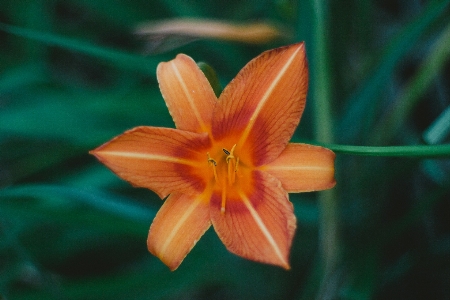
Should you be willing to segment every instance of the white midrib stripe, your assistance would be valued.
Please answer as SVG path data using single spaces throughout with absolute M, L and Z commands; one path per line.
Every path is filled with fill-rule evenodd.
M 174 71 L 176 76 L 179 81 L 182 88 L 185 94 L 191 108 L 195 115 L 195 116 L 199 123 L 203 131 L 207 131 L 206 128 L 205 124 L 200 114 L 200 113 L 195 105 L 190 93 L 178 69 L 175 63 L 171 61 L 171 65 Z
M 144 153 L 127 152 L 111 151 L 100 151 L 101 155 L 115 156 L 129 158 L 136 158 L 138 159 L 149 160 L 167 162 L 176 163 L 193 166 L 197 166 L 194 162 L 186 159 L 176 158 L 174 157 L 161 155 Z
M 200 203 L 203 200 L 199 197 L 196 201 L 192 203 L 188 209 L 184 212 L 181 218 L 179 218 L 176 224 L 171 231 L 170 235 L 167 237 L 161 249 L 161 254 L 164 255 L 164 254 L 174 238 L 186 220 L 194 211 Z
M 327 167 L 309 166 L 276 166 L 270 167 L 271 166 L 267 167 L 267 170 L 293 170 L 291 171 L 300 170 L 312 170 L 323 171 L 327 171 L 331 169 L 332 168 Z
M 288 265 L 288 264 L 285 260 L 284 256 L 282 254 L 280 249 L 271 234 L 258 214 L 251 204 L 249 199 L 241 192 L 239 194 L 242 199 L 244 204 L 247 208 L 255 221 L 258 227 L 266 238 L 269 243 L 272 247 L 276 254 L 283 263 L 283 264 Z
M 267 90 L 262 97 L 250 119 L 248 124 L 240 138 L 239 143 L 242 144 L 247 138 L 256 120 L 256 118 L 259 114 L 263 107 L 266 103 L 269 97 L 278 83 L 286 72 L 286 71 L 291 64 L 298 52 L 301 48 L 298 48 L 292 55 L 287 62 L 280 71 Z

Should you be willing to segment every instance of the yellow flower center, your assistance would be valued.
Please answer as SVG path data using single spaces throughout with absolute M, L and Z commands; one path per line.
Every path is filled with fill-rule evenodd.
M 222 156 L 217 160 L 213 159 L 208 152 L 207 155 L 207 160 L 210 167 L 212 167 L 214 176 L 215 183 L 219 184 L 222 191 L 222 196 L 221 213 L 224 213 L 225 211 L 226 196 L 228 187 L 232 187 L 236 181 L 236 176 L 239 170 L 239 158 L 234 155 L 236 145 L 235 143 L 229 152 L 226 148 L 222 148 L 222 152 L 226 155 L 225 158 Z M 219 175 L 217 170 L 219 170 L 220 177 Z

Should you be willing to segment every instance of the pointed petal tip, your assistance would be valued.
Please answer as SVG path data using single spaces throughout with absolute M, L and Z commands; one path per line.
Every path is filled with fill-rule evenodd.
M 195 61 L 189 56 L 185 54 L 181 53 L 180 53 L 176 55 L 176 59 L 183 60 L 187 60 L 191 61 L 195 63 Z
M 167 266 L 171 272 L 172 272 L 178 269 L 184 259 L 183 257 L 181 260 L 174 261 L 171 261 L 167 259 L 166 260 L 163 254 L 161 254 L 157 253 L 153 247 L 149 242 L 147 239 L 147 247 L 149 252 L 160 260 L 163 264 Z
M 275 261 L 268 264 L 272 264 L 273 266 L 280 267 L 287 271 L 291 270 L 291 267 L 289 262 L 289 258 L 287 257 L 283 258 L 279 258 L 279 261 Z M 289 252 L 288 255 L 286 256 L 289 256 Z
M 168 265 L 167 265 L 170 271 L 173 272 L 178 269 L 179 265 L 180 267 L 181 261 L 180 263 L 174 266 Z
M 324 190 L 333 188 L 336 184 L 334 163 L 335 159 L 335 153 L 327 148 L 307 144 L 289 143 L 279 157 L 264 167 L 265 170 L 280 180 L 284 189 L 289 193 L 310 192 Z
M 301 55 L 305 57 L 306 59 L 306 55 L 305 42 L 303 41 L 301 42 L 300 42 L 284 46 L 271 50 L 267 50 L 270 51 L 274 51 L 272 50 L 279 51 L 287 51 L 291 50 L 295 53 L 296 51 L 296 55 Z
M 168 267 L 171 272 L 172 272 L 178 269 L 178 268 L 184 260 L 195 245 L 197 241 L 194 242 L 191 247 L 187 251 L 185 255 L 181 257 L 177 257 L 176 259 L 169 257 L 162 252 L 158 252 L 157 246 L 152 240 L 151 242 L 149 238 L 147 240 L 147 248 L 150 253 L 159 259 L 162 263 Z
M 156 74 L 158 75 L 158 73 L 160 74 L 163 70 L 163 68 L 167 66 L 176 61 L 181 61 L 179 60 L 186 61 L 194 61 L 195 64 L 195 62 L 191 57 L 185 54 L 181 53 L 178 53 L 174 59 L 168 61 L 164 61 L 160 62 L 157 66 Z
M 267 262 L 268 261 L 261 261 L 251 258 L 247 258 L 243 257 L 243 259 L 250 260 L 257 263 L 261 263 L 284 269 L 285 271 L 289 271 L 291 270 L 291 266 L 289 262 L 287 260 L 283 259 L 283 260 Z M 237 253 L 236 255 L 238 255 Z
M 178 54 L 173 60 L 159 63 L 156 73 L 160 89 L 167 106 L 177 128 L 183 130 L 194 132 L 209 132 L 210 125 L 214 106 L 217 99 L 212 88 L 204 74 L 192 58 L 184 54 Z
M 101 149 L 103 148 L 104 144 L 94 149 L 89 151 L 88 154 L 92 155 L 98 160 L 101 162 L 102 162 Z
M 101 160 L 101 154 L 103 149 L 109 142 L 109 141 L 101 145 L 96 148 L 89 151 L 88 154 L 95 156 L 97 159 Z
M 182 193 L 172 194 L 167 198 L 161 208 L 158 212 L 150 227 L 147 242 L 147 247 L 150 253 L 157 257 L 172 271 L 176 270 L 188 254 L 211 225 L 209 213 L 209 207 L 207 199 L 209 199 L 209 192 L 194 197 L 188 196 Z
M 136 187 L 148 188 L 156 193 L 160 198 L 164 198 L 170 193 L 181 190 L 188 194 L 194 194 L 203 190 L 207 182 L 203 170 L 195 162 L 204 160 L 204 154 L 211 145 L 206 133 L 200 134 L 168 128 L 140 126 L 127 131 L 95 149 L 90 151 L 100 162 L 104 164 L 116 174 Z
M 282 265 L 279 265 L 287 271 L 290 271 L 291 269 L 291 267 L 289 263 L 286 263 Z
M 94 156 L 98 158 L 98 155 L 104 147 L 106 145 L 111 141 L 114 139 L 113 137 L 113 139 L 102 144 L 94 149 L 93 149 L 87 152 L 89 153 L 89 154 Z
M 305 43 L 304 41 L 300 41 L 302 42 L 298 42 L 290 45 L 285 46 L 288 47 L 299 48 L 299 49 L 301 48 L 305 48 Z
M 178 269 L 178 268 L 184 260 L 195 245 L 197 242 L 196 240 L 192 245 L 187 251 L 185 255 L 176 259 L 172 259 L 172 258 L 165 255 L 165 253 L 159 252 L 157 250 L 153 242 L 151 242 L 148 238 L 147 240 L 147 248 L 150 253 L 156 257 L 160 259 L 160 261 L 168 267 L 170 271 L 174 271 Z
M 293 206 L 281 184 L 277 179 L 264 172 L 255 171 L 252 175 L 253 181 L 250 187 L 238 191 L 234 194 L 227 195 L 226 209 L 225 213 L 221 213 L 222 198 L 221 193 L 214 193 L 211 199 L 211 218 L 214 228 L 220 239 L 229 251 L 243 258 L 280 267 L 290 269 L 289 257 L 296 226 L 296 220 L 293 210 Z

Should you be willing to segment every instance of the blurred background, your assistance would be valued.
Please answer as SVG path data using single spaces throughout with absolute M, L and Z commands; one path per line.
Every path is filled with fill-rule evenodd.
M 227 252 L 212 228 L 200 240 L 177 271 L 172 272 L 145 249 L 148 229 L 162 202 L 152 191 L 131 187 L 90 156 L 87 152 L 128 129 L 140 125 L 174 127 L 158 87 L 155 74 L 157 63 L 175 58 L 176 53 L 184 53 L 213 67 L 222 86 L 226 85 L 249 60 L 266 50 L 304 40 L 306 44 L 310 69 L 310 85 L 306 110 L 293 140 L 337 144 L 386 146 L 448 143 L 450 122 L 450 1 L 388 0 L 330 1 L 300 0 L 225 1 L 141 0 L 114 1 L 92 0 L 2 0 L 0 7 L 0 299 L 391 299 L 450 299 L 450 159 L 429 159 L 358 156 L 336 153 L 336 186 L 332 191 L 289 195 L 299 223 L 292 249 L 290 271 L 245 260 Z M 171 19 L 196 18 L 244 26 L 237 29 L 220 23 L 226 32 L 219 34 L 210 23 L 196 27 L 186 22 L 178 30 Z M 245 35 L 254 21 L 266 28 L 252 38 Z M 136 34 L 137 28 L 147 22 L 145 33 Z

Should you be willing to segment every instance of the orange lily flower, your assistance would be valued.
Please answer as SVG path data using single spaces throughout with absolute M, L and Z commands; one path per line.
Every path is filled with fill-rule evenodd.
M 175 270 L 202 235 L 212 225 L 228 250 L 244 258 L 275 265 L 289 269 L 289 254 L 296 227 L 296 219 L 287 193 L 323 190 L 334 186 L 334 153 L 327 149 L 312 145 L 288 143 L 298 124 L 305 105 L 308 82 L 308 72 L 304 44 L 300 43 L 264 52 L 248 63 L 217 99 L 207 79 L 191 58 L 181 53 L 174 60 L 160 64 L 156 70 L 161 91 L 177 128 L 139 127 L 130 130 L 92 151 L 97 158 L 119 176 L 134 185 L 151 189 L 163 199 L 167 198 L 155 218 L 150 228 L 147 242 L 149 251 L 161 259 L 171 270 Z

